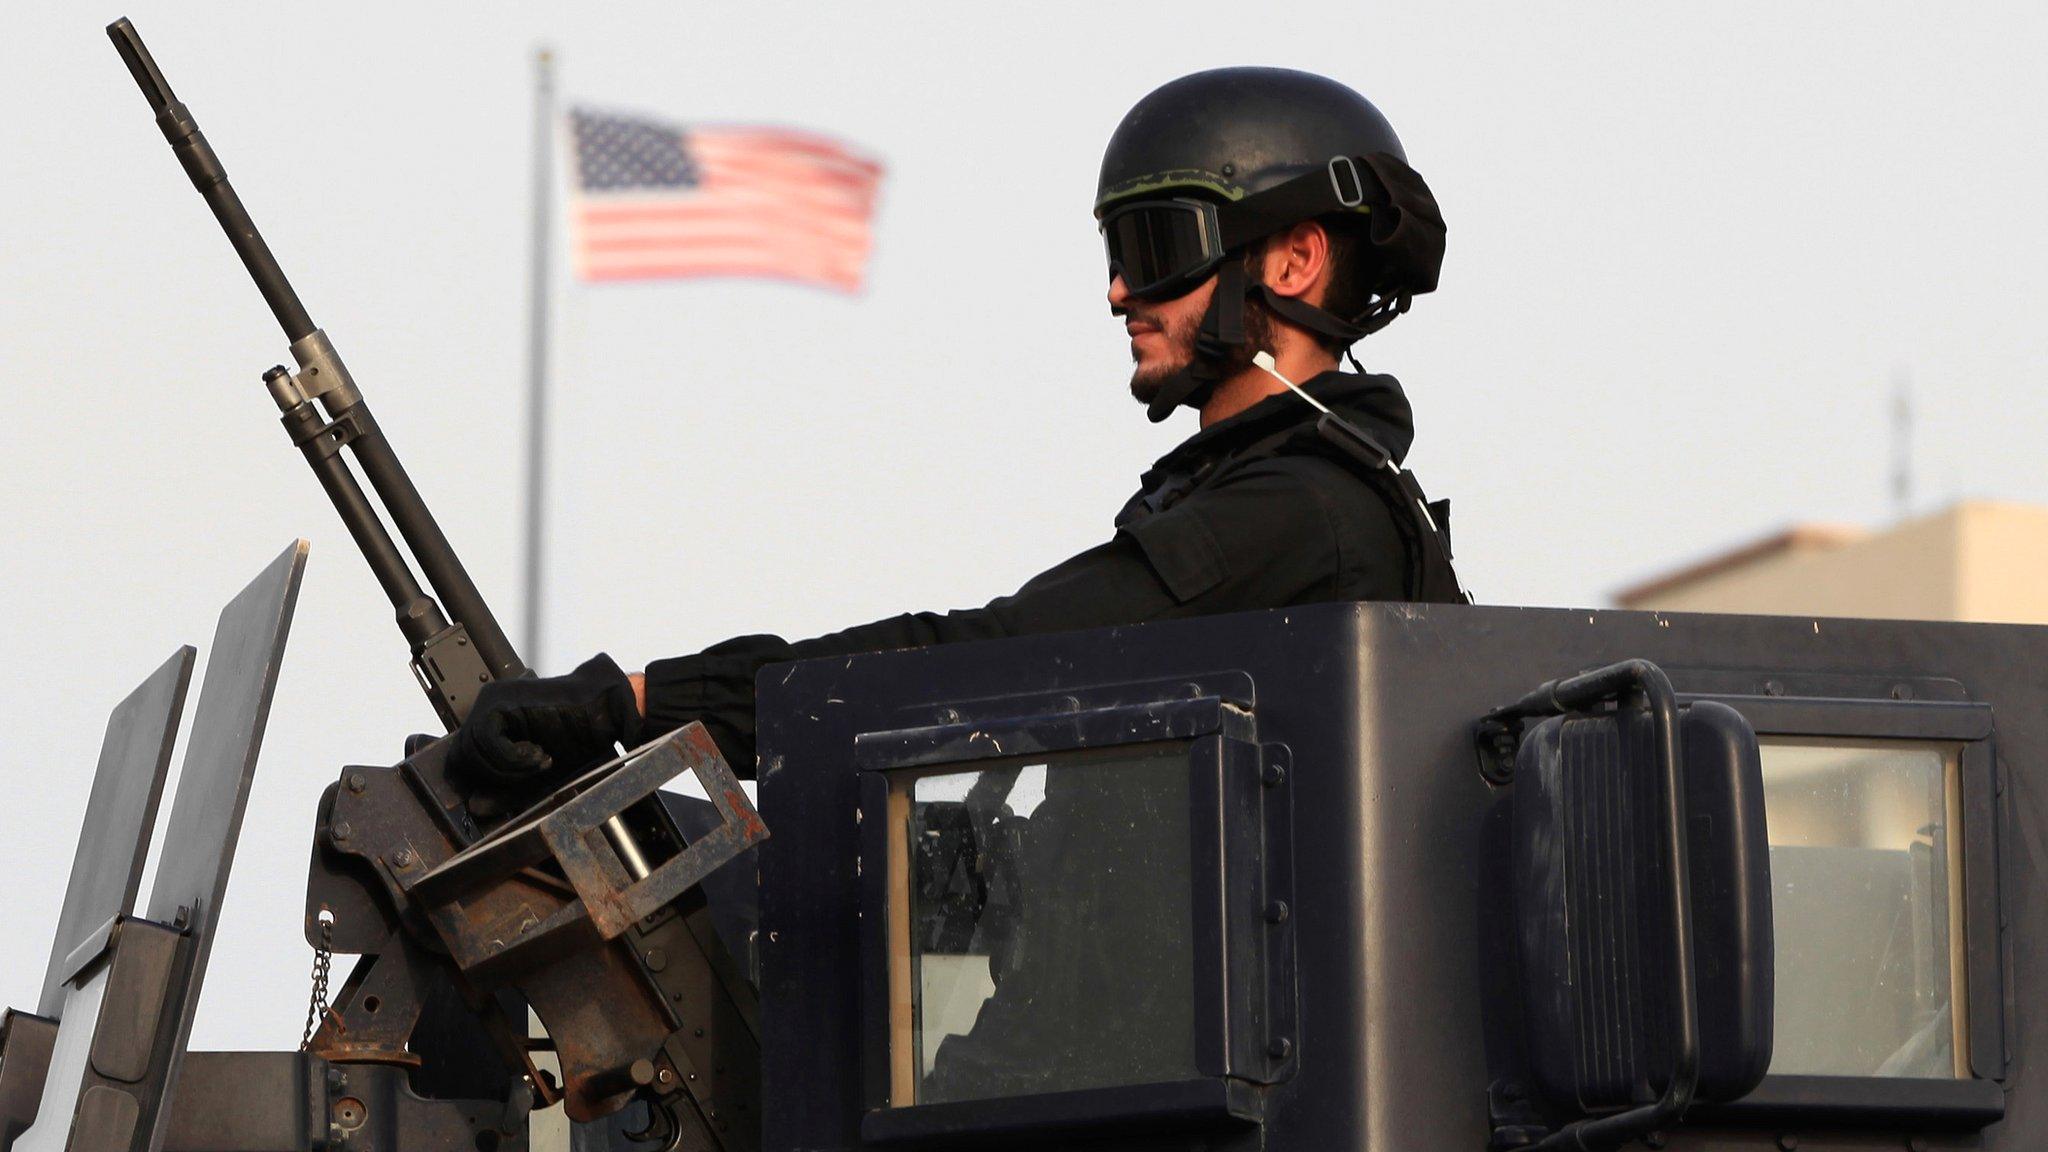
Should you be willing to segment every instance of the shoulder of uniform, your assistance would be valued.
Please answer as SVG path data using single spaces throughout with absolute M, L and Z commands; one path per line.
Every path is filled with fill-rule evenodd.
M 1225 466 L 1225 473 L 1216 479 L 1215 487 L 1264 482 L 1276 485 L 1300 485 L 1312 493 L 1334 487 L 1343 490 L 1366 484 L 1356 467 L 1346 461 L 1311 427 L 1302 429 L 1267 452 Z
M 1290 506 L 1327 524 L 1339 538 L 1387 539 L 1397 533 L 1391 494 L 1366 476 L 1361 465 L 1345 457 L 1309 429 L 1306 439 L 1275 453 L 1245 461 L 1211 488 L 1223 494 L 1259 492 L 1266 495 L 1268 504 Z
M 1382 535 L 1379 525 L 1392 522 L 1384 501 L 1348 466 L 1323 454 L 1288 452 L 1241 461 L 1174 509 L 1205 521 L 1221 539 L 1261 548 L 1257 541 L 1327 534 L 1334 543 L 1359 534 Z
M 1283 448 L 1225 464 L 1222 471 L 1206 489 L 1212 491 L 1263 487 L 1277 490 L 1298 490 L 1305 495 L 1329 483 L 1329 470 L 1335 462 L 1308 449 Z

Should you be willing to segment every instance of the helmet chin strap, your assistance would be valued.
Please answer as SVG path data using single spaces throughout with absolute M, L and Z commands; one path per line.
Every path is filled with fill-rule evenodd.
M 1274 314 L 1301 328 L 1344 342 L 1346 346 L 1383 328 L 1408 308 L 1411 298 L 1405 295 L 1377 301 L 1358 321 L 1348 321 L 1298 298 L 1279 295 L 1265 284 L 1247 279 L 1243 261 L 1234 253 L 1226 257 L 1217 274 L 1216 288 L 1200 325 L 1189 365 L 1167 379 L 1146 407 L 1150 422 L 1164 422 L 1180 405 L 1200 410 L 1214 394 L 1233 351 L 1247 344 L 1244 316 L 1245 302 L 1254 291 Z
M 1197 333 L 1190 363 L 1165 381 L 1149 403 L 1146 412 L 1151 423 L 1163 422 L 1182 404 L 1199 410 L 1211 397 L 1222 376 L 1222 367 L 1232 351 L 1246 342 L 1242 311 L 1248 290 L 1242 260 L 1227 255 L 1218 271 L 1215 289 Z

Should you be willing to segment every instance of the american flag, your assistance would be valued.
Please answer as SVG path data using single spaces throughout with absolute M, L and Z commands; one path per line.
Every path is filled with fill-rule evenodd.
M 871 221 L 883 166 L 832 139 L 812 133 L 773 127 L 676 125 L 639 117 L 575 110 L 568 116 L 575 155 L 571 205 L 574 262 L 579 279 L 590 281 L 719 276 L 779 278 L 855 291 L 860 287 L 872 240 Z

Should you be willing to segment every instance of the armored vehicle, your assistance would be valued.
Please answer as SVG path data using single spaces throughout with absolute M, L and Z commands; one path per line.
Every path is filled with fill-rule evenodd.
M 303 565 L 304 544 L 288 547 L 222 613 L 148 902 L 138 892 L 195 652 L 176 652 L 113 711 L 41 999 L 0 1030 L 0 1143 L 77 1152 L 509 1152 L 536 1145 L 534 1117 L 559 1106 L 583 1147 L 822 1150 L 1033 1147 L 1150 1150 L 2035 1149 L 2048 1142 L 2048 838 L 2048 630 L 2016 626 L 1343 603 L 782 665 L 759 679 L 758 805 L 696 724 L 532 795 L 506 795 L 446 771 L 446 740 L 420 739 L 397 764 L 343 766 L 311 819 L 305 938 L 323 955 L 358 956 L 297 1052 L 186 1052 L 187 1038 Z M 393 603 L 422 684 L 452 729 L 483 682 L 525 672 L 363 404 L 361 393 L 276 266 L 193 122 L 124 20 L 110 30 L 178 155 L 248 263 L 299 364 L 263 377 L 283 419 Z M 415 577 L 350 460 L 427 576 Z

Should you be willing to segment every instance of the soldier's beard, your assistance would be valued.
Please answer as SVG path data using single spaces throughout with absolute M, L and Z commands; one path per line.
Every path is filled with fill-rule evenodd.
M 1125 308 L 1130 315 L 1160 327 L 1173 354 L 1171 358 L 1145 364 L 1133 353 L 1134 369 L 1129 385 L 1131 395 L 1138 402 L 1149 405 L 1166 383 L 1192 363 L 1202 316 L 1181 317 L 1169 325 L 1156 314 L 1142 308 Z M 1226 379 L 1252 367 L 1252 358 L 1260 350 L 1272 350 L 1273 316 L 1258 299 L 1247 299 L 1244 305 L 1243 324 L 1247 341 L 1228 349 L 1217 367 L 1217 379 Z

